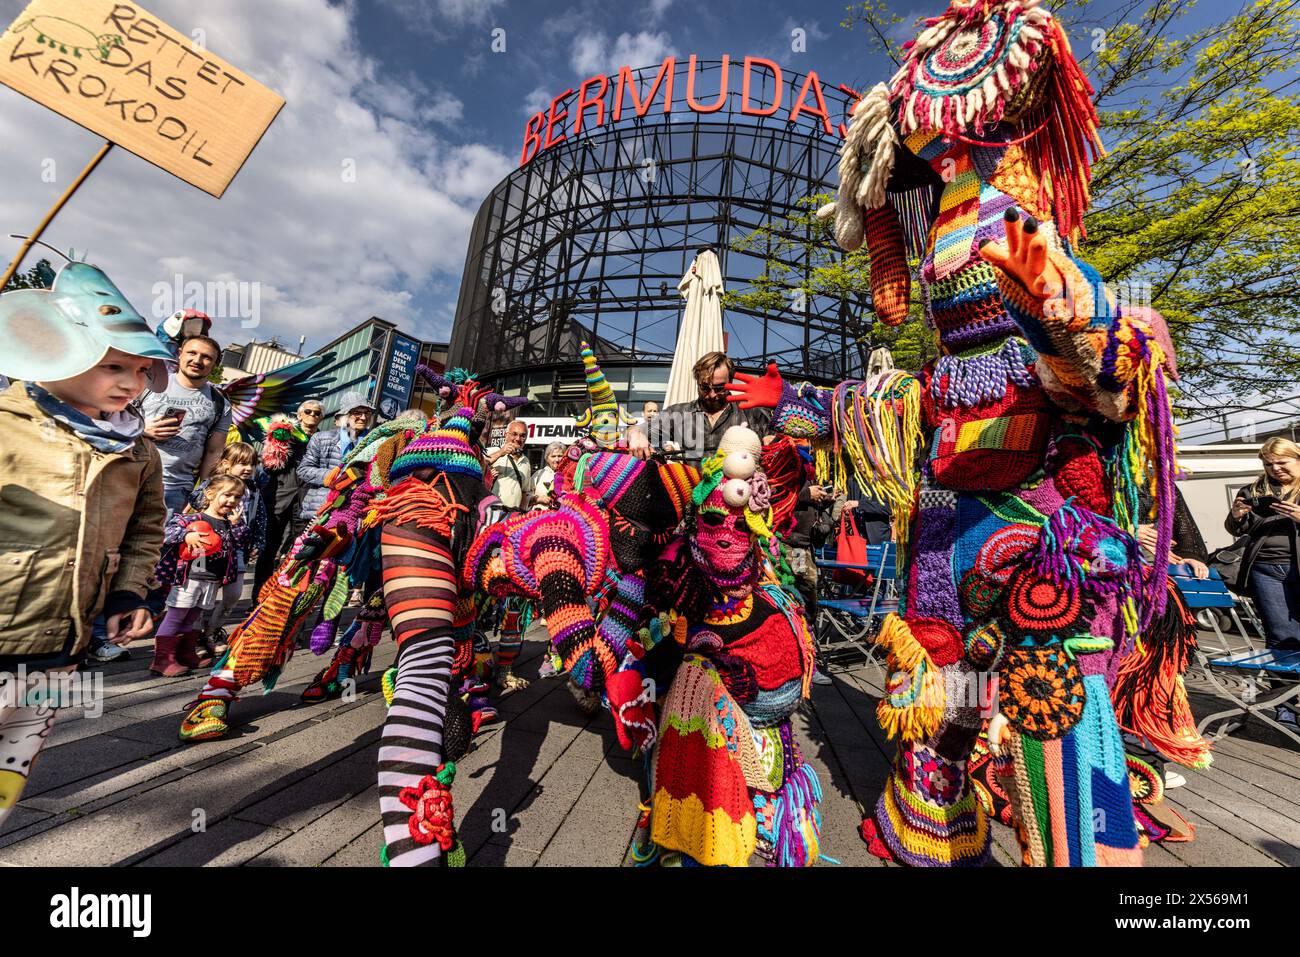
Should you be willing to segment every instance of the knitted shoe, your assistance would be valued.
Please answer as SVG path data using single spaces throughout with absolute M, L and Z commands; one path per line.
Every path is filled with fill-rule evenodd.
M 894 862 L 894 857 L 888 846 L 880 837 L 875 820 L 869 816 L 864 819 L 860 827 L 860 833 L 863 839 L 868 845 L 868 849 L 871 854 L 886 861 Z
M 229 730 L 227 719 L 229 702 L 223 699 L 200 699 L 193 706 L 183 719 L 179 733 L 180 740 L 184 742 L 193 742 L 215 740 L 225 736 Z
M 387 706 L 391 707 L 395 695 L 397 674 L 397 668 L 394 666 L 385 671 L 381 680 L 381 686 Z
M 301 701 L 311 703 L 339 698 L 347 686 L 347 680 L 351 674 L 351 666 L 357 655 L 357 651 L 349 645 L 338 650 L 334 659 L 327 668 L 318 673 L 313 681 L 301 694 Z

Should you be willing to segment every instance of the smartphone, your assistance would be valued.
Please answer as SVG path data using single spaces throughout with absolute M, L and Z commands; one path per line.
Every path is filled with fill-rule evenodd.
M 1266 495 L 1255 498 L 1252 503 L 1252 508 L 1255 514 L 1261 517 L 1275 517 L 1278 513 L 1274 511 L 1271 506 L 1275 504 L 1279 504 L 1281 501 L 1278 497 L 1270 495 Z
M 178 425 L 182 422 L 187 412 L 186 408 L 170 407 L 163 414 L 163 418 L 172 418 L 176 419 Z

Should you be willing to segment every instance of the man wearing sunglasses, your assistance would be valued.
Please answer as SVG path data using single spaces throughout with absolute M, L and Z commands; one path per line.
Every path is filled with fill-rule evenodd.
M 324 414 L 324 408 L 320 400 L 310 399 L 301 404 L 296 413 L 297 427 L 289 439 L 290 450 L 284 466 L 272 469 L 265 466 L 269 481 L 263 492 L 264 500 L 269 503 L 265 546 L 259 555 L 254 575 L 254 595 L 258 592 L 277 566 L 282 545 L 290 544 L 296 536 L 294 532 L 306 521 L 298 519 L 298 511 L 304 487 L 295 473 L 303 458 L 309 440 L 319 430 Z
M 723 435 L 729 427 L 736 425 L 747 426 L 760 435 L 765 434 L 770 420 L 770 409 L 741 410 L 738 405 L 728 402 L 726 386 L 733 378 L 734 368 L 732 361 L 723 352 L 711 352 L 702 357 L 693 368 L 697 389 L 697 397 L 693 402 L 670 405 L 644 424 L 631 427 L 627 434 L 628 450 L 640 458 L 648 457 L 652 449 L 681 450 L 684 463 L 698 467 L 716 451 Z

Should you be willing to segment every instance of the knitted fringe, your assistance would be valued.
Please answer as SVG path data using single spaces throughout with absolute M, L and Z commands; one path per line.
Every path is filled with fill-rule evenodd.
M 830 479 L 837 488 L 847 488 L 847 477 L 851 473 L 862 487 L 870 489 L 877 499 L 891 507 L 897 536 L 898 566 L 903 568 L 919 472 L 919 456 L 922 440 L 920 383 L 913 375 L 897 370 L 889 370 L 866 382 L 845 382 L 836 387 L 831 401 L 833 444 L 829 452 L 819 449 L 817 461 L 817 477 L 823 481 Z
M 840 184 L 836 202 L 818 212 L 820 216 L 835 215 L 835 233 L 838 244 L 847 251 L 857 250 L 863 242 L 865 229 L 863 211 L 877 209 L 885 203 L 885 187 L 893 170 L 898 140 L 893 126 L 887 86 L 882 83 L 872 89 L 856 104 L 843 149 L 839 166 Z
M 820 856 L 821 818 L 819 807 L 823 794 L 817 775 L 811 765 L 804 763 L 795 770 L 773 798 L 776 804 L 773 829 L 774 833 L 775 863 L 781 867 L 811 867 Z
M 414 522 L 417 527 L 429 529 L 450 537 L 452 525 L 458 513 L 467 512 L 466 506 L 456 503 L 434 487 L 433 483 L 426 483 L 412 476 L 395 485 L 374 510 L 377 522 L 389 522 L 398 525 Z M 438 477 L 446 481 L 445 474 L 440 473 Z
M 931 395 L 947 409 L 963 408 L 970 409 L 986 403 L 1003 400 L 1011 383 L 1027 388 L 1034 385 L 1034 378 L 1022 354 L 1019 340 L 1011 338 L 1004 341 L 1000 347 L 974 356 L 943 355 L 937 361 L 931 383 Z
M 899 735 L 903 740 L 925 741 L 936 732 L 942 720 L 946 704 L 946 691 L 942 674 L 926 650 L 915 638 L 906 622 L 892 613 L 886 619 L 875 641 L 888 650 L 886 694 L 878 703 L 877 718 L 888 739 Z
M 1153 554 L 1159 556 L 1168 555 L 1172 544 L 1172 528 L 1175 503 L 1175 484 L 1178 472 L 1176 460 L 1176 428 L 1173 422 L 1172 409 L 1166 386 L 1163 348 L 1152 338 L 1144 343 L 1147 353 L 1138 367 L 1135 380 L 1137 417 L 1134 433 L 1135 445 L 1144 460 L 1137 476 L 1150 475 L 1150 488 L 1155 503 L 1157 539 Z M 1158 561 L 1148 580 L 1141 620 L 1144 630 L 1165 609 L 1167 592 L 1168 569 L 1166 561 Z

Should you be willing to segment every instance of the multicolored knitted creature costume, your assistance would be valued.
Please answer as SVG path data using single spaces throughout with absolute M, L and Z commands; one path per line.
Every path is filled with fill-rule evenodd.
M 486 393 L 473 382 L 458 387 L 462 400 L 474 403 L 481 411 L 452 413 L 442 425 L 420 418 L 394 420 L 371 430 L 329 479 L 329 496 L 314 520 L 290 549 L 289 556 L 263 587 L 250 614 L 231 634 L 227 653 L 220 659 L 181 724 L 180 739 L 189 742 L 212 740 L 229 733 L 228 707 L 242 689 L 260 681 L 265 691 L 273 690 L 285 663 L 293 653 L 295 634 L 317 605 L 324 601 L 323 619 L 312 633 L 312 651 L 320 655 L 332 647 L 349 589 L 364 586 L 380 562 L 381 506 L 395 485 L 393 465 L 417 436 L 421 440 L 405 463 L 407 469 L 426 468 L 445 475 L 469 477 L 482 485 L 482 466 L 467 437 L 481 431 L 483 410 L 491 402 L 523 402 Z M 341 695 L 348 679 L 364 674 L 387 619 L 379 600 L 371 595 L 330 662 L 303 693 L 303 701 L 318 701 Z M 436 385 L 448 383 L 422 366 L 419 373 Z M 465 639 L 472 630 L 472 604 L 469 625 Z
M 813 665 L 813 641 L 800 606 L 775 580 L 770 549 L 776 548 L 767 479 L 759 467 L 759 437 L 745 427 L 729 428 L 695 492 L 685 535 L 674 540 L 651 568 L 647 602 L 658 615 L 639 640 L 643 660 L 613 679 L 631 685 L 630 677 L 648 669 L 668 681 L 658 660 L 666 653 L 681 656 L 665 699 L 656 742 L 653 726 L 634 728 L 643 749 L 653 744 L 650 802 L 643 810 L 634 851 L 638 862 L 746 866 L 755 852 L 771 866 L 809 866 L 820 854 L 820 787 L 814 770 L 801 759 L 789 718 L 808 694 Z M 624 691 L 622 710 L 644 704 Z M 620 720 L 620 737 L 631 722 Z
M 498 597 L 521 595 L 538 603 L 554 645 L 572 681 L 581 688 L 599 696 L 609 679 L 623 665 L 643 613 L 644 570 L 659 553 L 682 518 L 697 477 L 695 470 L 681 465 L 640 461 L 625 453 L 602 451 L 590 440 L 571 446 L 556 482 L 557 507 L 551 510 L 519 513 L 482 529 L 470 548 L 462 579 L 463 587 Z M 599 626 L 587 599 L 599 600 Z
M 1172 369 L 1171 347 L 1158 313 L 1121 307 L 1074 251 L 1086 207 L 1090 157 L 1100 150 L 1090 92 L 1060 26 L 1037 0 L 955 0 L 943 15 L 929 20 L 890 85 L 878 85 L 859 103 L 843 150 L 835 215 L 837 238 L 846 249 L 867 243 L 876 313 L 889 324 L 902 321 L 910 303 L 909 251 L 917 257 L 925 318 L 936 329 L 940 355 L 915 378 L 895 371 L 828 390 L 783 385 L 773 366 L 764 378 L 741 376 L 732 400 L 772 406 L 777 427 L 818 444 L 819 471 L 841 483 L 850 470 L 893 505 L 900 547 L 901 611 L 885 621 L 878 640 L 889 650 L 889 682 L 878 716 L 899 745 L 893 772 L 863 834 L 875 853 L 912 865 L 970 866 L 989 859 L 989 824 L 966 771 L 982 722 L 981 671 L 999 675 L 998 713 L 990 720 L 990 747 L 1009 756 L 1013 772 L 1007 789 L 1027 864 L 1137 865 L 1141 858 L 1110 685 L 1139 633 L 1165 605 L 1164 568 L 1145 576 L 1131 528 L 1136 517 L 1112 507 L 1138 484 L 1151 485 L 1157 508 L 1158 554 L 1168 553 L 1175 464 L 1165 367 Z

